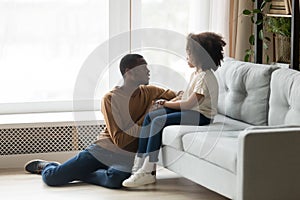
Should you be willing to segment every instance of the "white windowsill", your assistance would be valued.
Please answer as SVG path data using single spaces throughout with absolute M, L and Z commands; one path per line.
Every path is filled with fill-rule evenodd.
M 6 114 L 0 115 L 0 128 L 13 127 L 23 127 L 38 126 L 42 124 L 78 124 L 78 125 L 85 124 L 103 124 L 104 122 L 103 116 L 101 112 L 99 111 L 81 111 L 79 112 L 62 112 L 40 113 L 17 114 Z

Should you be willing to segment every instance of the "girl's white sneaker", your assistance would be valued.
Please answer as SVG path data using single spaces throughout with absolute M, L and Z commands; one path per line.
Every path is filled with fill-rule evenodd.
M 136 173 L 143 165 L 145 158 L 141 158 L 136 155 L 134 160 L 134 164 L 132 168 L 132 174 Z
M 125 187 L 137 187 L 154 183 L 156 182 L 156 178 L 155 174 L 151 173 L 146 173 L 148 172 L 143 171 L 143 169 L 139 169 L 136 173 L 132 174 L 129 178 L 123 181 L 122 185 Z

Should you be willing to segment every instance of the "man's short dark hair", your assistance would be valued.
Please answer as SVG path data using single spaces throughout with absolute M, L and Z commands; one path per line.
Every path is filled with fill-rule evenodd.
M 138 54 L 128 54 L 126 55 L 121 59 L 120 64 L 120 70 L 123 77 L 126 71 L 126 69 L 131 69 L 139 65 L 140 65 L 140 60 L 145 58 L 142 57 L 144 56 L 142 56 Z

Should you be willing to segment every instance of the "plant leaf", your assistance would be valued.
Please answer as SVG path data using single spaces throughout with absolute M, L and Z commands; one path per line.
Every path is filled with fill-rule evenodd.
M 263 43 L 263 47 L 264 49 L 268 49 L 268 45 L 264 42 Z
M 252 12 L 249 10 L 245 9 L 243 12 L 244 15 L 250 15 Z
M 256 21 L 255 24 L 257 25 L 261 25 L 263 23 L 263 19 L 260 19 Z
M 268 55 L 266 55 L 266 62 L 269 63 L 270 59 Z
M 246 54 L 244 58 L 245 63 L 246 62 L 249 62 L 250 56 L 249 54 Z
M 248 55 L 253 55 L 254 53 L 255 52 L 251 49 L 247 49 L 245 51 L 247 56 Z
M 255 43 L 255 38 L 253 34 L 249 37 L 249 43 L 252 45 L 256 44 Z
M 260 30 L 259 33 L 259 39 L 263 40 L 264 36 L 263 30 Z
M 254 9 L 253 12 L 254 14 L 261 13 L 261 10 L 259 9 Z
M 271 40 L 269 37 L 265 37 L 265 41 L 266 40 L 270 42 Z
M 264 8 L 267 2 L 265 1 L 263 1 L 260 7 L 261 10 Z

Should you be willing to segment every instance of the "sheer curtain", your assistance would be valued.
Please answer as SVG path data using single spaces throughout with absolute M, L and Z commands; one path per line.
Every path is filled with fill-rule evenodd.
M 250 19 L 242 14 L 243 10 L 253 8 L 253 2 L 249 0 L 245 1 L 235 0 L 192 0 L 190 4 L 191 10 L 190 14 L 191 18 L 189 28 L 191 32 L 212 31 L 221 34 L 224 38 L 227 44 L 225 47 L 225 55 L 235 58 L 239 60 L 244 60 L 245 51 L 249 45 L 248 39 L 252 31 L 252 27 Z
M 230 11 L 230 0 L 211 0 L 210 3 L 211 7 L 210 12 L 210 30 L 220 34 L 223 36 L 227 44 L 225 47 L 224 52 L 226 56 L 229 56 L 229 48 L 230 44 L 229 39 L 229 27 L 230 19 L 229 21 Z
M 206 31 L 210 31 L 215 32 L 223 36 L 227 44 L 225 47 L 225 55 L 229 56 L 229 27 L 230 19 L 229 21 L 230 13 L 230 0 L 191 0 L 190 7 L 191 11 L 190 14 L 191 22 L 190 20 L 189 30 L 194 33 Z
M 159 41 L 162 43 L 164 42 L 168 44 L 162 45 L 167 49 L 159 48 L 151 48 L 143 46 L 143 39 L 139 38 L 142 51 L 140 51 L 148 60 L 152 76 L 151 78 L 152 84 L 156 84 L 177 90 L 185 88 L 189 79 L 190 75 L 193 70 L 189 68 L 186 62 L 185 47 L 185 42 L 186 36 L 190 33 L 198 33 L 206 31 L 213 31 L 222 35 L 227 42 L 229 39 L 229 12 L 230 0 L 145 0 L 138 0 L 140 5 L 138 11 L 133 10 L 133 17 L 140 20 L 134 21 L 134 28 L 155 28 L 173 32 L 165 33 L 170 35 L 169 38 L 159 34 L 154 34 L 152 40 L 154 41 L 165 40 L 167 41 Z M 180 55 L 169 51 L 172 49 L 176 49 L 175 44 L 177 48 L 181 48 Z M 227 56 L 229 47 L 227 46 L 225 50 Z M 179 40 L 174 41 L 174 38 L 179 38 Z

